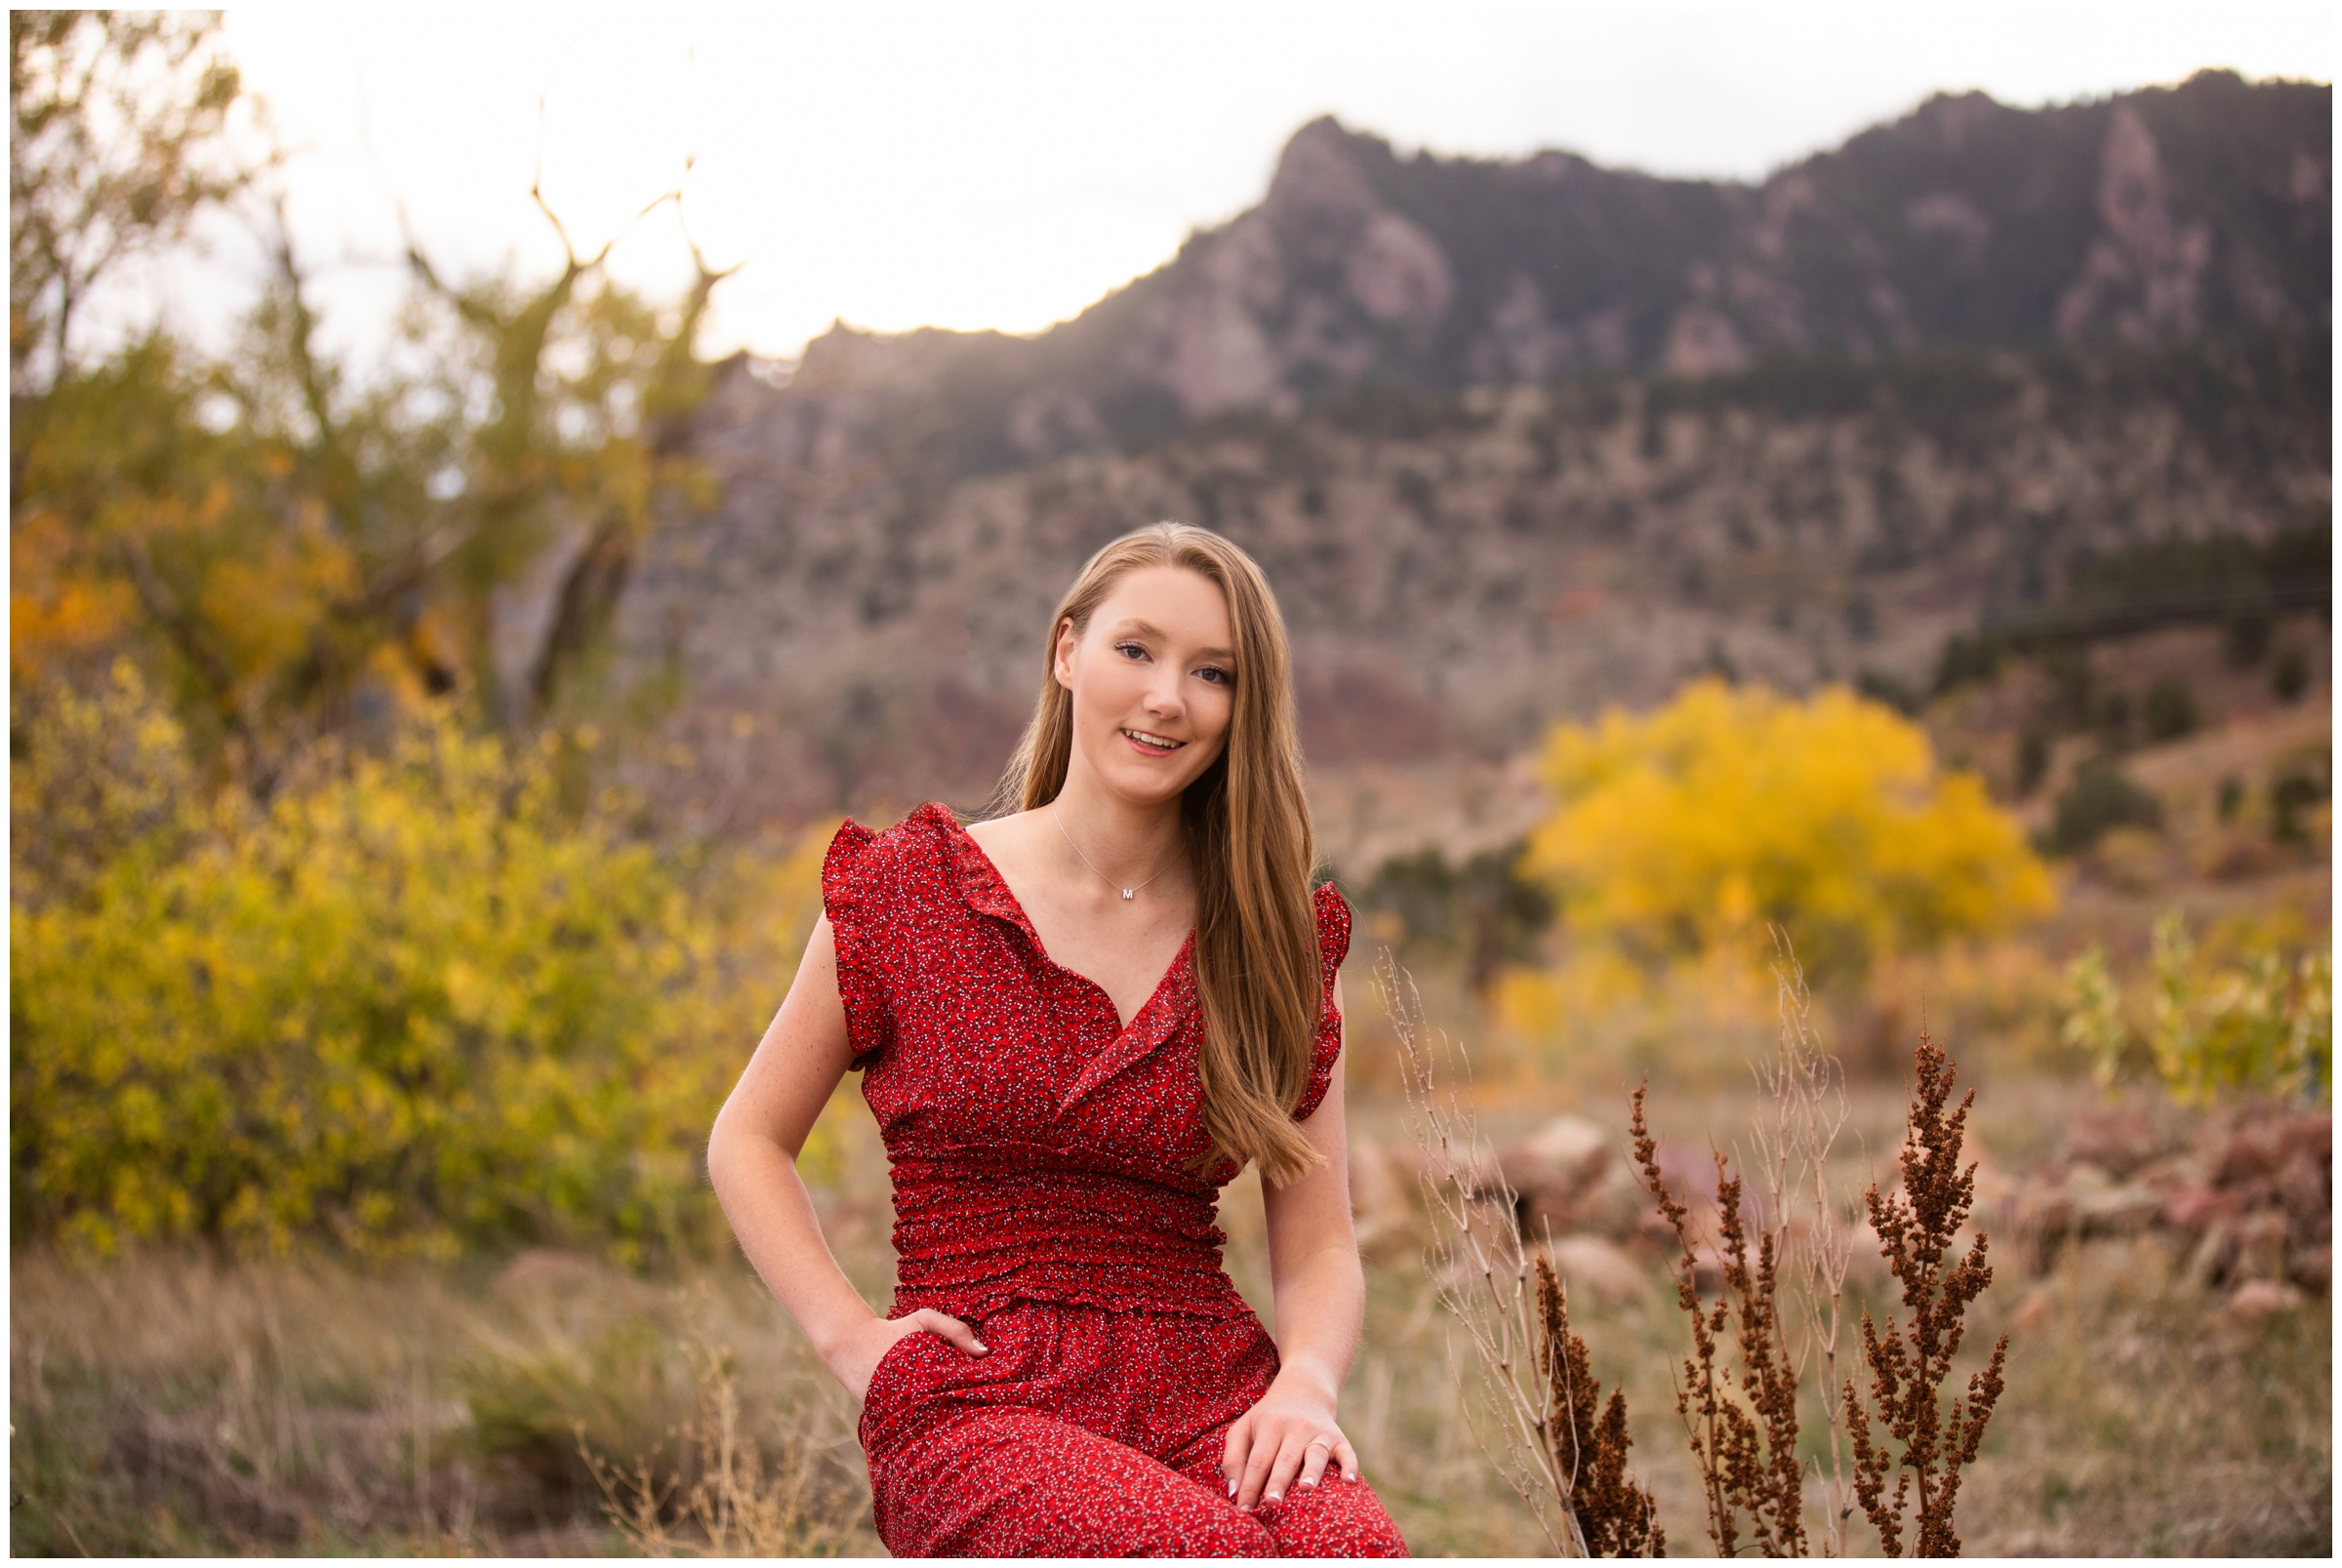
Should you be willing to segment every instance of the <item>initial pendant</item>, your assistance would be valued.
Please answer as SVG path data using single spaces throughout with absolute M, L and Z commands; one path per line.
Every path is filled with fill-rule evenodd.
M 1136 889 L 1120 889 L 1122 899 L 1127 902 L 1133 899 L 1135 895 Z

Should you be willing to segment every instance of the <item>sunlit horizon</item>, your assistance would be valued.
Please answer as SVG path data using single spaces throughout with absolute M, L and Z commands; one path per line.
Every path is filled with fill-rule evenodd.
M 360 344 L 386 325 L 401 288 L 399 210 L 431 256 L 458 271 L 557 266 L 558 243 L 527 194 L 541 156 L 546 195 L 583 251 L 597 249 L 651 198 L 683 181 L 682 218 L 712 262 L 742 267 L 719 291 L 702 348 L 789 358 L 835 318 L 881 333 L 933 327 L 1036 333 L 1170 260 L 1188 233 L 1231 219 L 1260 198 L 1289 134 L 1322 112 L 1411 152 L 1516 158 L 1551 146 L 1661 176 L 1754 180 L 1910 111 L 1934 92 L 1978 89 L 2024 107 L 2177 81 L 2203 67 L 2330 81 L 2330 7 L 2257 5 L 2208 16 L 2175 8 L 2013 7 L 1881 17 L 1875 8 L 1639 8 L 1552 5 L 1442 10 L 1225 7 L 1185 14 L 1176 32 L 1120 17 L 1039 6 L 981 17 L 935 7 L 495 10 L 458 14 L 261 6 L 228 12 L 225 43 L 295 154 L 283 175 L 295 239 L 315 267 L 332 334 Z M 613 275 L 653 292 L 672 292 L 690 275 L 683 232 L 669 207 L 627 233 L 611 256 Z M 234 313 L 241 261 L 233 245 L 166 287 L 174 313 L 210 335 Z

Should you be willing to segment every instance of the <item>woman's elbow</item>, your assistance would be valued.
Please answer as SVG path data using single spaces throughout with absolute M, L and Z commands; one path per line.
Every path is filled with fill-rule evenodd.
M 738 1168 L 750 1136 L 741 1124 L 729 1101 L 711 1126 L 706 1150 L 706 1168 L 710 1185 L 721 1200 Z
M 705 1157 L 708 1180 L 720 1199 L 728 1197 L 727 1188 L 754 1180 L 753 1171 L 770 1160 L 793 1167 L 797 1151 L 780 1138 L 743 1118 L 730 1104 L 718 1115 L 710 1131 Z

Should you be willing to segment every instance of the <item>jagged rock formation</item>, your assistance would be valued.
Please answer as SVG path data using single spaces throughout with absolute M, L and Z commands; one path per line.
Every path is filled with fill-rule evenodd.
M 1941 342 L 2017 346 L 2101 337 L 2145 342 L 2330 321 L 2330 88 L 2203 72 L 2180 87 L 2032 112 L 1976 94 L 1935 97 L 1912 113 L 1757 184 L 1660 180 L 1552 151 L 1516 163 L 1398 156 L 1387 142 L 1320 118 L 1293 136 L 1261 205 L 1189 241 L 1174 260 L 1037 339 L 927 331 L 883 340 L 840 326 L 809 347 L 792 385 L 776 395 L 788 438 L 806 462 L 916 453 L 955 475 L 1163 433 L 1191 420 L 1234 409 L 1285 413 L 1365 381 L 1424 391 L 1620 370 L 1693 376 L 1738 369 L 1768 353 L 1833 351 L 1867 357 Z

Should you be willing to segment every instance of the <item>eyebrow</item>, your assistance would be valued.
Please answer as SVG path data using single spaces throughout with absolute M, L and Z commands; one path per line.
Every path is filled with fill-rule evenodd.
M 1132 619 L 1120 623 L 1115 629 L 1115 635 L 1141 635 L 1151 637 L 1159 641 L 1168 640 L 1167 634 L 1154 624 L 1142 619 Z M 1197 657 L 1218 659 L 1233 663 L 1232 651 L 1218 647 L 1207 647 L 1197 651 Z

